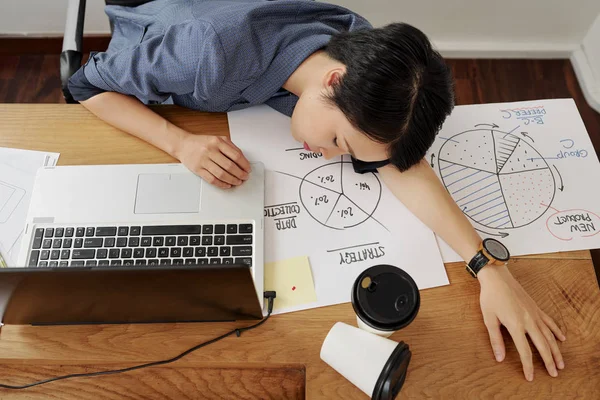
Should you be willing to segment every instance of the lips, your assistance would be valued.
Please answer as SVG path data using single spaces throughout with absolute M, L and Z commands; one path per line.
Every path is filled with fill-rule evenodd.
M 303 148 L 309 151 L 312 151 L 306 142 L 304 142 L 303 146 L 305 147 Z

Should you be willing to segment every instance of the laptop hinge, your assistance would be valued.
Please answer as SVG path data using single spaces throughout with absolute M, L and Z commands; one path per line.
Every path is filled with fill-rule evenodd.
M 53 217 L 34 217 L 32 220 L 33 223 L 54 223 L 55 218 Z

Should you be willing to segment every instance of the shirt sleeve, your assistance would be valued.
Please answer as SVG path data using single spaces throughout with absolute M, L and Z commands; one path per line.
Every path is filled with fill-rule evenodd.
M 133 46 L 129 46 L 114 52 L 103 52 L 94 54 L 82 69 L 84 77 L 73 77 L 73 86 L 77 93 L 79 86 L 83 88 L 82 98 L 94 91 L 111 91 L 134 96 L 146 103 L 151 101 L 163 102 L 172 95 L 194 94 L 201 97 L 223 84 L 220 66 L 224 65 L 222 48 L 218 37 L 211 26 L 200 21 L 191 21 L 182 24 L 170 26 L 163 35 L 155 36 Z
M 74 99 L 79 102 L 86 100 L 98 94 L 105 92 L 105 91 L 91 84 L 84 74 L 83 67 L 70 77 L 68 87 L 71 94 Z

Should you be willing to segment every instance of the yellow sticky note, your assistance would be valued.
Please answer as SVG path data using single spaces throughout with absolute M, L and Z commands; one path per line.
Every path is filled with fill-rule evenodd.
M 265 290 L 275 290 L 277 294 L 274 305 L 274 311 L 286 308 L 314 302 L 317 300 L 313 279 L 308 257 L 303 256 L 265 264 Z

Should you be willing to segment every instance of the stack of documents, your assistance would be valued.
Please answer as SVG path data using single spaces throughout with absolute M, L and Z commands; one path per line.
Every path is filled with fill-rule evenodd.
M 28 209 L 37 169 L 41 167 L 56 165 L 60 154 L 7 148 L 0 148 L 0 254 L 7 266 L 12 267 L 16 266 L 17 258 Z

